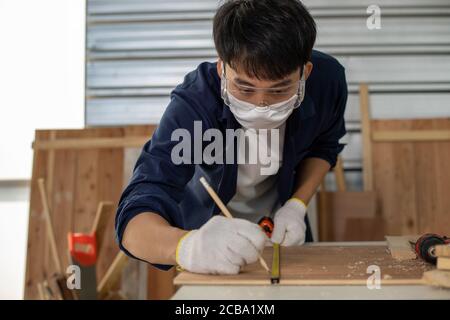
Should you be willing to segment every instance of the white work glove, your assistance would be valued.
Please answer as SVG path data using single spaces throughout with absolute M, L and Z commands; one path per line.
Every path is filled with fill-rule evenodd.
M 271 238 L 272 243 L 278 243 L 284 246 L 300 245 L 305 242 L 306 226 L 304 219 L 306 212 L 306 206 L 302 201 L 296 198 L 291 198 L 275 213 L 274 220 L 274 229 Z
M 178 244 L 176 252 L 176 260 L 178 265 L 182 268 L 191 272 L 199 273 L 220 274 L 239 274 L 240 267 L 257 261 L 260 253 L 262 252 L 267 237 L 259 226 L 244 219 L 232 218 L 227 218 L 223 216 L 215 216 L 199 229 L 191 231 L 181 238 Z

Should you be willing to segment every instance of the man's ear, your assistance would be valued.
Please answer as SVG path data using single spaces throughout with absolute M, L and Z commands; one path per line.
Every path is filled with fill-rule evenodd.
M 219 77 L 220 78 L 222 74 L 222 69 L 223 63 L 222 65 L 222 60 L 219 58 L 217 62 L 217 70 Z
M 305 71 L 304 69 L 305 75 L 305 80 L 307 80 L 311 73 L 313 69 L 313 65 L 310 61 L 305 64 Z

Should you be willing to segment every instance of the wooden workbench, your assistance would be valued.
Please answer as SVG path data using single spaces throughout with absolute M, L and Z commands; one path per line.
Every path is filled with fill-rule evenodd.
M 373 299 L 416 298 L 450 299 L 450 290 L 436 288 L 425 285 L 421 279 L 423 272 L 434 268 L 418 260 L 398 261 L 393 259 L 388 251 L 386 242 L 352 242 L 336 243 L 314 243 L 294 248 L 283 248 L 281 262 L 281 277 L 279 285 L 270 285 L 269 277 L 257 263 L 246 267 L 238 276 L 222 276 L 204 275 L 182 272 L 174 280 L 175 284 L 182 286 L 172 299 L 322 299 Z M 379 266 L 380 272 L 381 288 L 369 290 L 367 286 L 367 280 L 371 274 L 367 272 L 367 268 L 372 265 Z M 271 250 L 267 247 L 263 255 L 270 264 Z

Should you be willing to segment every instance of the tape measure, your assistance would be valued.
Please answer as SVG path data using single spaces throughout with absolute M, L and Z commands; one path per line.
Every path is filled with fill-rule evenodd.
M 280 246 L 278 243 L 274 243 L 273 246 L 273 252 L 271 272 L 271 284 L 278 284 L 280 281 Z M 259 220 L 258 224 L 266 234 L 270 239 L 274 228 L 274 224 L 273 220 L 269 217 L 264 217 Z
M 272 234 L 274 227 L 274 223 L 271 217 L 263 217 L 259 220 L 258 224 L 270 239 Z

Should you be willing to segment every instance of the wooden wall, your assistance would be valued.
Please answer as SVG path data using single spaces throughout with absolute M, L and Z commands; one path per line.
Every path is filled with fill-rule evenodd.
M 100 201 L 110 201 L 117 204 L 124 186 L 127 182 L 129 174 L 124 171 L 124 157 L 126 148 L 140 148 L 152 135 L 155 126 L 130 126 L 128 127 L 96 128 L 77 130 L 37 130 L 34 145 L 34 159 L 31 186 L 28 240 L 26 268 L 25 299 L 38 299 L 37 284 L 52 275 L 56 270 L 50 254 L 41 202 L 37 186 L 37 178 L 44 178 L 46 183 L 52 220 L 56 236 L 58 253 L 64 269 L 69 265 L 68 256 L 67 235 L 68 231 L 88 233 L 92 226 L 96 210 Z M 114 235 L 114 213 L 109 220 L 97 266 L 97 278 L 101 279 L 118 251 Z
M 450 235 L 450 117 L 441 119 L 411 120 L 371 120 L 372 140 L 373 178 L 378 204 L 386 224 L 386 234 L 393 235 L 399 235 L 420 234 L 430 232 Z M 380 136 L 380 132 L 388 133 Z

